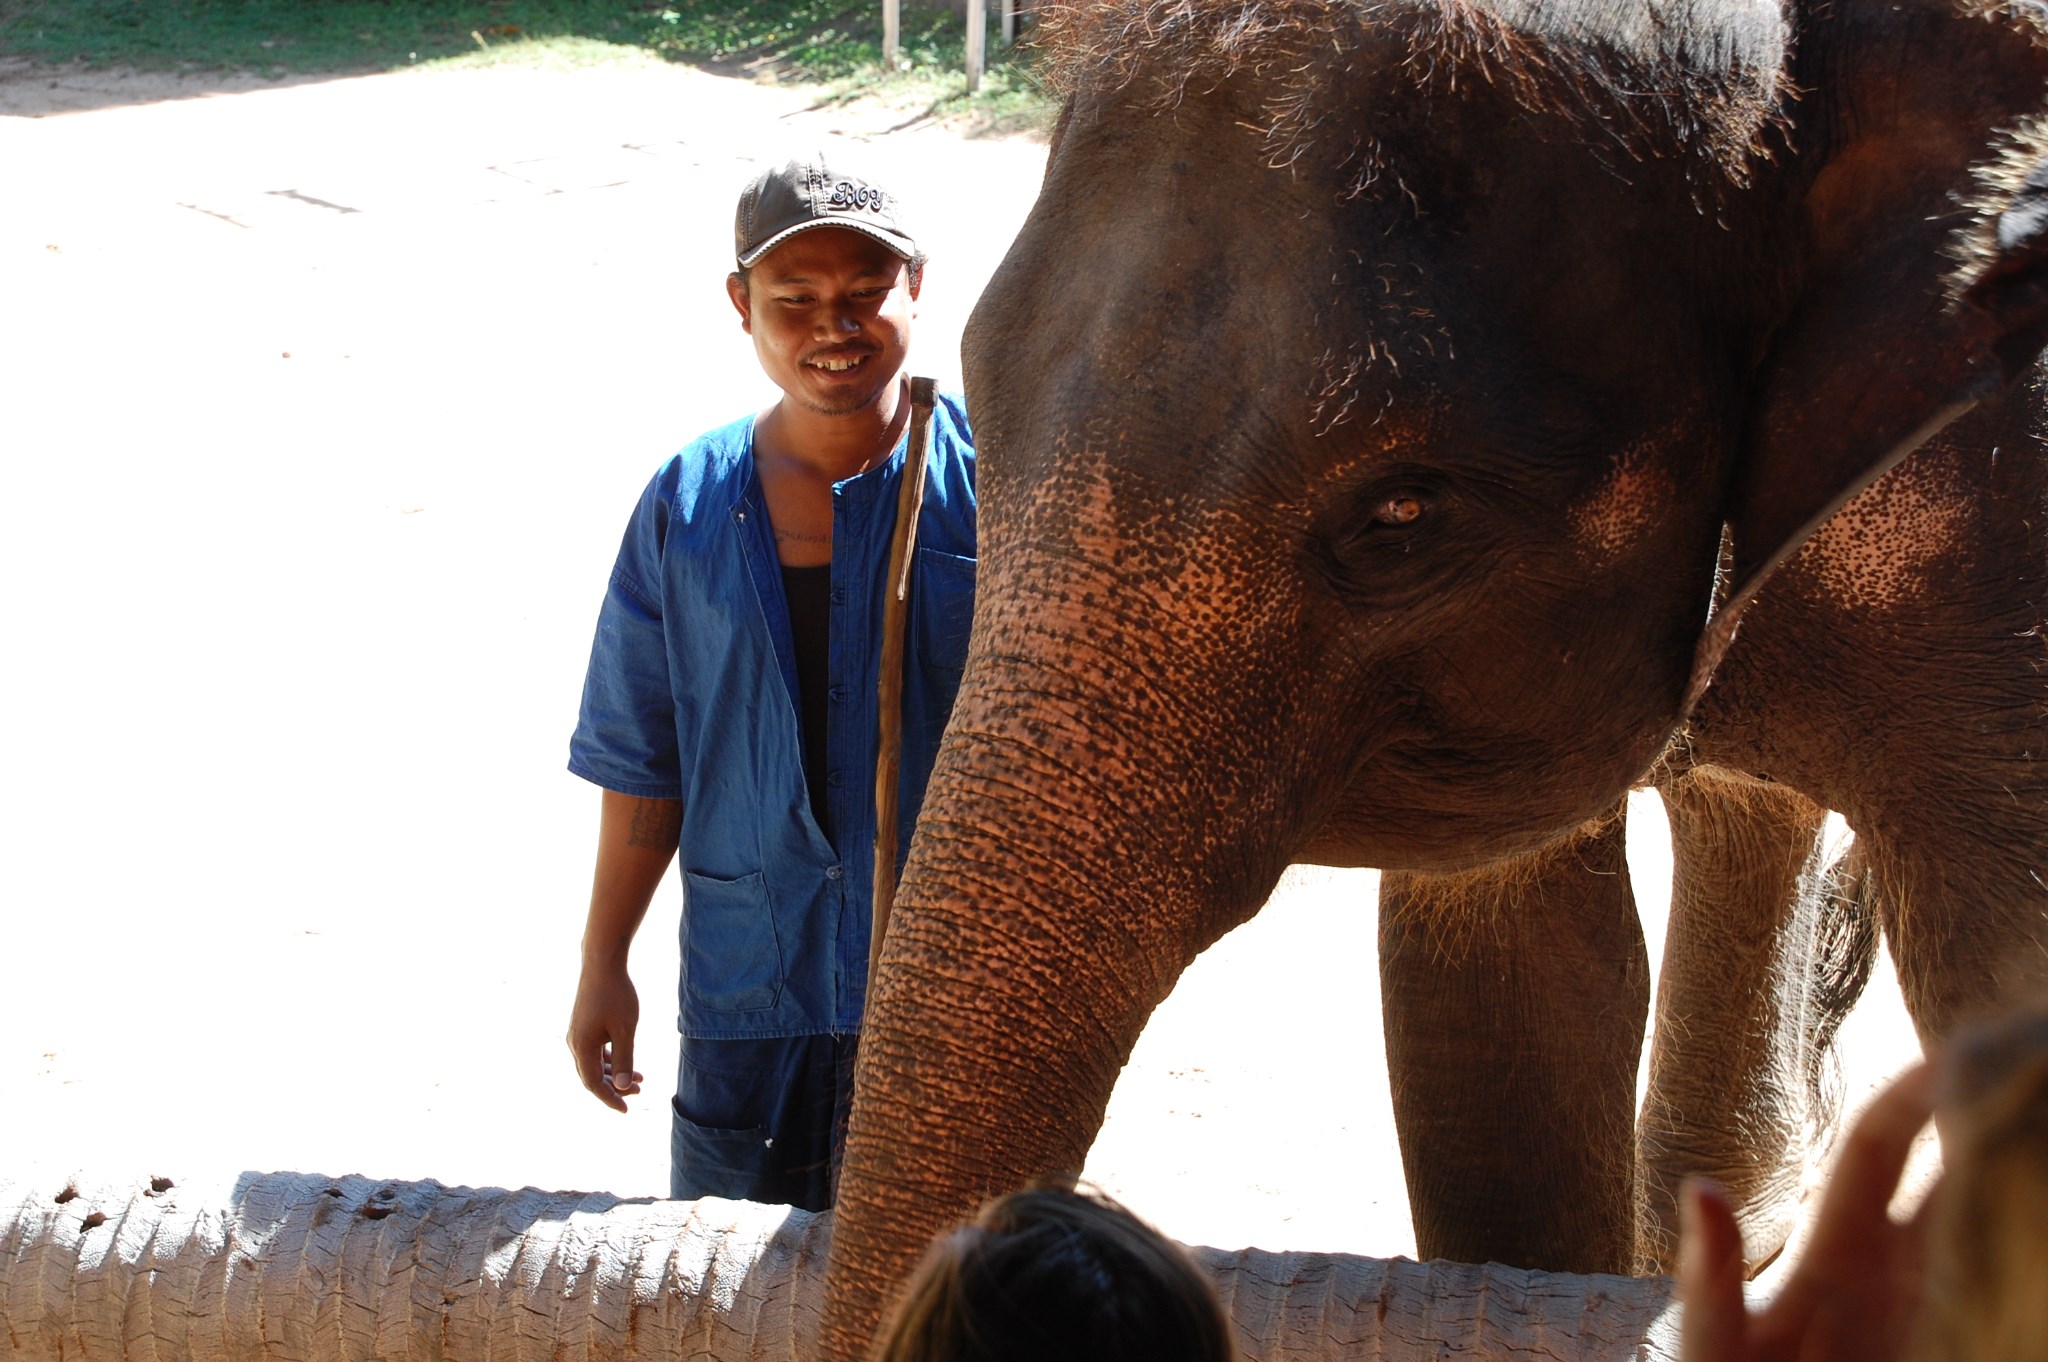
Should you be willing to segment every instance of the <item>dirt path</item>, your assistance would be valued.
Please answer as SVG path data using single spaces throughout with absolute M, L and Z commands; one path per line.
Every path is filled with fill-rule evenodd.
M 0 422 L 9 492 L 0 502 L 11 787 L 0 865 L 0 1167 L 289 1169 L 654 1194 L 665 1188 L 666 1114 L 658 1098 L 621 1120 L 579 1092 L 563 1049 L 596 796 L 561 770 L 595 606 L 626 510 L 652 468 L 688 436 L 768 398 L 721 288 L 733 195 L 757 165 L 806 144 L 842 145 L 924 191 L 918 216 L 935 254 L 915 363 L 954 379 L 960 322 L 1034 195 L 1042 149 L 921 129 L 884 134 L 899 113 L 808 109 L 805 96 L 676 70 L 427 73 L 278 85 L 53 74 L 0 66 Z M 1411 1252 L 1380 1057 L 1370 874 L 1298 871 L 1269 913 L 1202 960 L 1154 1023 L 1124 1081 L 1090 1170 L 1174 1233 L 1196 1242 Z M 640 1068 L 672 1069 L 673 934 L 650 926 L 634 961 L 645 1004 Z M 1905 1054 L 1894 994 L 1852 1025 L 1853 1081 L 1864 1086 Z M 1654 911 L 1664 874 L 1652 810 L 1641 822 L 1643 897 Z

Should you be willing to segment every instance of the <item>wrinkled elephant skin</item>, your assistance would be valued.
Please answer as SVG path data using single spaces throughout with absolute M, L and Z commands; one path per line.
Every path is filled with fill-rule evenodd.
M 932 1231 L 1028 1176 L 1080 1166 L 1143 1021 L 1194 955 L 1254 911 L 1291 860 L 1377 865 L 1421 916 L 1389 919 L 1395 1094 L 1446 1156 L 1417 1201 L 1420 1244 L 1561 1270 L 1626 1270 L 1634 1260 L 1631 1085 L 1647 999 L 1647 963 L 1626 891 L 1584 895 L 1565 882 L 1615 870 L 1619 838 L 1605 816 L 1680 729 L 1727 525 L 1741 584 L 1787 556 L 1958 399 L 1996 386 L 1998 347 L 2040 325 L 2030 242 L 1982 244 L 1970 267 L 2005 270 L 1984 310 L 1950 304 L 1951 244 L 1994 134 L 2040 104 L 2048 62 L 2018 20 L 1917 0 L 1899 6 L 1571 5 L 1129 0 L 1047 11 L 1042 30 L 1070 89 L 1037 206 L 977 310 L 966 341 L 968 390 L 980 437 L 983 553 L 972 656 L 898 898 L 863 1045 L 833 1252 L 829 1328 L 848 1356 Z M 1769 770 L 1752 740 L 1798 649 L 1776 641 L 1774 584 L 1702 720 L 1725 760 L 1854 811 L 1818 767 L 1847 754 L 1806 732 L 1807 767 Z M 1843 720 L 1880 722 L 1886 673 L 1871 703 Z M 1443 1057 L 1463 1091 L 1424 1080 Z M 1496 974 L 1489 950 L 1535 966 Z M 2032 464 L 2031 436 L 2004 457 Z

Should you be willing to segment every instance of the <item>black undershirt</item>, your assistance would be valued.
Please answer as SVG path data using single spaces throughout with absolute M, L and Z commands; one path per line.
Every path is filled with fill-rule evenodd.
M 829 687 L 830 564 L 806 567 L 780 566 L 793 637 L 803 762 L 811 809 L 828 842 L 836 842 L 828 816 L 825 759 Z

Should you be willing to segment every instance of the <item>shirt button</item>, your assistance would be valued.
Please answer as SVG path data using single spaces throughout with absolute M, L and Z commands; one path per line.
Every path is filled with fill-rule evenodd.
M 826 873 L 828 880 L 837 881 L 841 880 L 844 876 L 844 866 L 836 864 L 827 868 Z
M 843 788 L 846 782 L 845 771 L 836 769 L 828 772 L 827 783 L 832 788 Z
M 834 703 L 845 703 L 848 693 L 846 686 L 832 686 L 829 691 L 829 698 Z
M 843 605 L 846 601 L 847 595 L 844 587 L 834 586 L 830 593 L 830 602 L 835 605 Z

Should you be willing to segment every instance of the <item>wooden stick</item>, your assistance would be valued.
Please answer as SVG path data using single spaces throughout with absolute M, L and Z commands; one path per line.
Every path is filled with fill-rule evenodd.
M 902 733 L 902 698 L 909 590 L 919 516 L 923 502 L 930 441 L 930 420 L 936 396 L 936 382 L 928 377 L 910 379 L 912 413 L 887 572 L 879 684 L 879 740 L 874 799 L 876 815 L 869 988 L 872 992 L 896 885 Z

